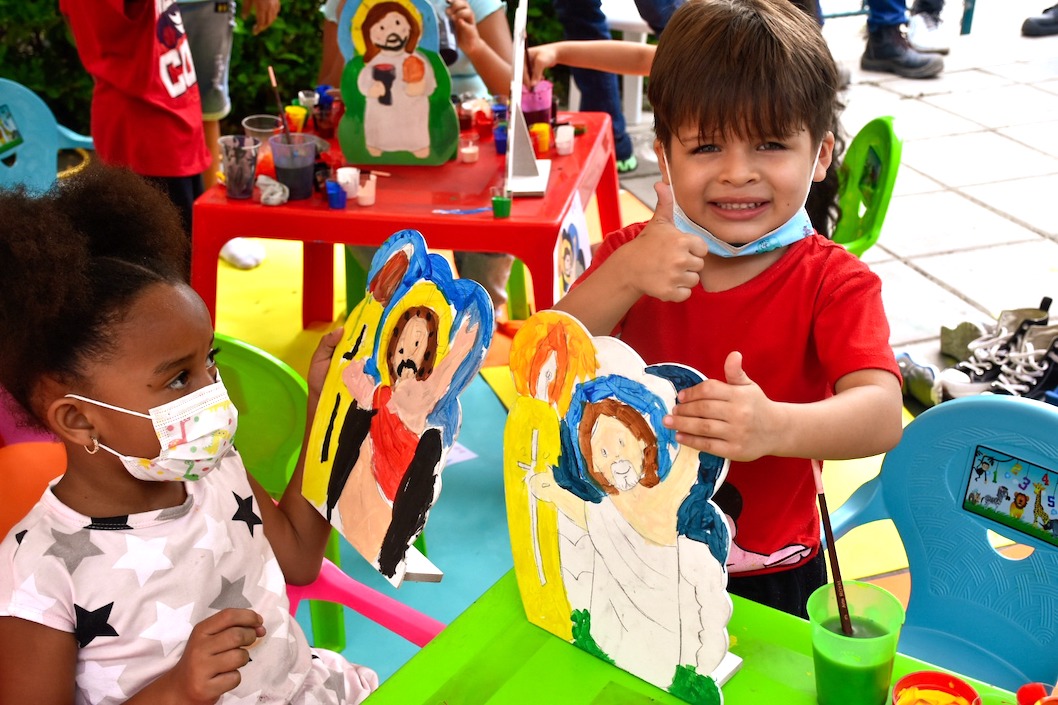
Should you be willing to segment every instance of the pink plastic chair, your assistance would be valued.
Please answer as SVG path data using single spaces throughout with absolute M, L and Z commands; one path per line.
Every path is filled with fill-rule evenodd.
M 352 609 L 420 647 L 424 646 L 446 627 L 443 623 L 357 581 L 345 573 L 330 560 L 324 559 L 319 576 L 313 583 L 304 586 L 288 585 L 287 590 L 291 615 L 295 614 L 301 599 L 324 600 L 341 604 Z

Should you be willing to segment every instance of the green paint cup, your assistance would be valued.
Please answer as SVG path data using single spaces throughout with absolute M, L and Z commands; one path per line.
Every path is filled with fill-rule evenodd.
M 851 638 L 842 632 L 834 585 L 829 583 L 817 589 L 809 598 L 807 606 L 811 628 L 817 698 L 819 705 L 882 705 L 887 699 L 899 634 L 905 615 L 903 607 L 897 598 L 887 591 L 875 585 L 854 581 L 843 581 L 844 588 L 854 633 Z
M 495 218 L 508 218 L 511 214 L 512 199 L 510 197 L 498 196 L 493 196 L 492 201 L 493 212 Z

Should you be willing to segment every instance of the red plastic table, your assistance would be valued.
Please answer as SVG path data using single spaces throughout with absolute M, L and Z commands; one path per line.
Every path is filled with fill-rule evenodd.
M 351 203 L 343 210 L 331 209 L 320 195 L 275 207 L 261 205 L 257 194 L 250 200 L 227 199 L 222 186 L 211 188 L 194 203 L 193 220 L 191 284 L 205 302 L 215 321 L 218 256 L 225 242 L 239 236 L 303 241 L 304 245 L 302 325 L 333 321 L 333 244 L 378 245 L 396 231 L 408 228 L 420 230 L 431 248 L 469 251 L 506 252 L 520 258 L 532 275 L 537 309 L 552 305 L 556 268 L 554 253 L 562 222 L 578 193 L 583 206 L 596 194 L 602 232 L 609 232 L 621 226 L 617 176 L 610 119 L 605 113 L 560 113 L 559 120 L 586 125 L 586 132 L 576 137 L 574 154 L 563 156 L 552 155 L 552 168 L 544 197 L 515 197 L 509 219 L 494 219 L 491 210 L 491 188 L 503 185 L 504 158 L 494 154 L 490 140 L 482 143 L 480 161 L 470 164 L 451 162 L 437 167 L 391 166 L 381 167 L 392 176 L 378 178 L 376 204 L 367 208 Z M 486 208 L 486 212 L 454 213 Z

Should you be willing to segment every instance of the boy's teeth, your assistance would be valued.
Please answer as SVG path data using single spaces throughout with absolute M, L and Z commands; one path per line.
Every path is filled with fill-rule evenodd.
M 719 203 L 718 206 L 722 209 L 739 210 L 756 208 L 760 206 L 760 203 L 753 202 L 755 203 Z

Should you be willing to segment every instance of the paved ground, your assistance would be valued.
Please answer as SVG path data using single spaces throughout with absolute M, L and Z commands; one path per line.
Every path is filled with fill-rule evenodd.
M 864 42 L 863 16 L 828 19 L 824 32 L 837 61 L 851 70 L 852 82 L 845 94 L 844 127 L 850 136 L 875 116 L 892 115 L 903 142 L 903 160 L 882 237 L 863 257 L 882 278 L 894 349 L 911 351 L 915 358 L 950 365 L 939 354 L 939 327 L 965 320 L 988 320 L 1004 309 L 1036 306 L 1044 294 L 1058 299 L 1058 36 L 1032 39 L 1020 36 L 1022 19 L 1047 7 L 1043 0 L 981 0 L 977 6 L 970 35 L 957 35 L 963 3 L 953 2 L 945 9 L 945 26 L 952 31 L 952 49 L 943 74 L 932 80 L 911 80 L 858 69 Z M 657 165 L 651 149 L 652 129 L 649 121 L 633 128 L 640 168 L 622 179 L 622 185 L 653 208 Z M 822 0 L 825 13 L 850 7 L 848 0 Z

